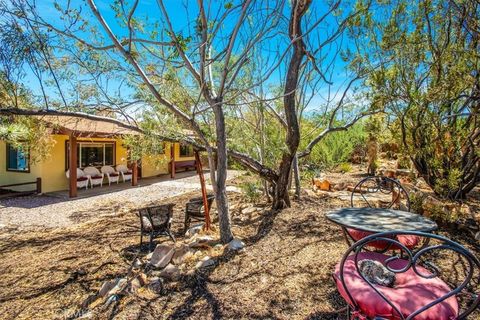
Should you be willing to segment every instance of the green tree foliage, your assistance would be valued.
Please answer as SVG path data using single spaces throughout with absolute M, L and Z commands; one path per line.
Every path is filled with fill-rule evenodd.
M 464 198 L 480 180 L 480 73 L 479 36 L 480 4 L 474 1 L 458 1 L 432 0 L 415 2 L 407 1 L 388 2 L 378 1 L 375 12 L 370 12 L 356 20 L 350 30 L 357 36 L 366 39 L 359 46 L 360 56 L 355 57 L 355 63 L 361 63 L 372 70 L 368 83 L 371 89 L 371 101 L 375 104 L 385 105 L 398 123 L 400 137 L 405 151 L 410 157 L 415 167 L 420 174 L 439 196 L 452 199 Z
M 333 132 L 325 137 L 312 151 L 310 155 L 302 160 L 302 164 L 314 169 L 325 170 L 331 170 L 343 163 L 350 161 L 352 153 L 357 148 L 365 145 L 367 135 L 365 131 L 365 125 L 362 121 L 353 126 L 347 131 L 343 131 Z M 304 132 L 307 132 L 313 128 L 315 124 L 312 120 L 307 119 L 302 124 Z M 302 144 L 308 143 L 308 135 L 305 135 L 302 140 Z

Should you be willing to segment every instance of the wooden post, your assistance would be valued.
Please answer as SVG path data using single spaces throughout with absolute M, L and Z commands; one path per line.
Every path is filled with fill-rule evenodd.
M 199 175 L 201 185 L 202 195 L 204 205 L 205 219 L 205 230 L 209 230 L 211 222 L 210 217 L 208 204 L 207 193 L 204 175 L 203 174 L 203 169 L 198 151 L 196 149 L 195 154 L 195 158 L 197 174 Z
M 42 183 L 41 178 L 37 178 L 36 181 L 36 192 L 37 194 L 41 194 L 42 192 Z
M 137 160 L 134 160 L 132 163 L 132 174 L 131 185 L 133 186 L 137 186 L 138 180 L 138 164 Z
M 171 161 L 170 166 L 171 164 L 171 178 L 174 179 L 175 177 L 175 143 L 171 143 L 170 145 Z
M 69 162 L 69 196 L 70 198 L 77 197 L 77 139 L 72 132 L 71 134 L 70 132 L 70 139 Z

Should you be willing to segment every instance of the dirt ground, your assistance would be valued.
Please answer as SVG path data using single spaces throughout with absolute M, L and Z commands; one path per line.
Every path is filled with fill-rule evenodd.
M 334 312 L 346 306 L 334 287 L 332 270 L 347 248 L 340 229 L 325 218 L 326 214 L 336 208 L 348 206 L 348 202 L 323 195 L 305 195 L 301 201 L 294 201 L 291 208 L 278 212 L 270 211 L 266 203 L 257 203 L 258 211 L 242 214 L 240 208 L 249 202 L 243 195 L 231 192 L 229 196 L 232 212 L 233 233 L 245 242 L 246 248 L 239 252 L 228 252 L 215 258 L 214 266 L 197 271 L 174 282 L 166 282 L 160 295 L 146 289 L 124 297 L 113 307 L 100 312 L 85 314 L 79 311 L 87 298 L 96 293 L 104 282 L 126 273 L 139 249 L 139 220 L 131 209 L 113 205 L 99 210 L 97 219 L 69 227 L 30 231 L 7 230 L 0 235 L 0 314 L 2 319 L 73 319 L 77 318 L 114 319 L 345 319 L 345 314 Z M 198 191 L 162 201 L 176 203 L 173 226 L 176 238 L 182 237 L 184 203 Z M 443 230 L 439 232 L 464 244 L 478 256 L 480 250 L 470 237 L 462 232 Z M 159 242 L 169 240 L 160 237 Z

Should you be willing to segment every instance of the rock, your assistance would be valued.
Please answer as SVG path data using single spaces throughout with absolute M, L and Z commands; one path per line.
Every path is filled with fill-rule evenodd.
M 173 246 L 165 244 L 159 244 L 155 249 L 150 260 L 150 264 L 155 267 L 158 268 L 164 268 L 170 262 L 175 251 L 175 249 Z
M 217 242 L 213 237 L 206 235 L 202 236 L 196 237 L 194 241 L 188 244 L 190 248 L 199 248 L 209 246 L 215 245 L 213 244 Z
M 398 177 L 411 177 L 413 174 L 412 170 L 406 169 L 398 169 L 395 171 L 395 175 Z
M 102 297 L 106 296 L 108 292 L 114 288 L 118 280 L 117 279 L 113 279 L 115 280 L 112 280 L 104 282 L 102 286 L 99 291 L 98 295 Z
M 229 242 L 228 246 L 227 246 L 229 250 L 231 250 L 235 251 L 243 249 L 245 246 L 244 242 L 239 239 L 233 239 L 233 240 Z
M 480 231 L 478 231 L 475 236 L 475 239 L 478 241 L 480 241 Z
M 136 278 L 132 280 L 130 284 L 130 288 L 131 292 L 136 292 L 140 287 L 141 289 L 142 285 L 139 279 L 137 278 Z
M 242 213 L 245 214 L 249 214 L 257 211 L 257 208 L 252 206 L 242 210 Z
M 133 268 L 138 269 L 142 267 L 143 263 L 140 259 L 136 258 L 133 263 L 133 265 L 132 263 Z
M 158 294 L 161 294 L 163 290 L 163 279 L 156 277 L 150 280 L 149 288 L 153 291 Z
M 396 178 L 396 170 L 395 170 L 388 169 L 383 171 L 383 175 L 386 177 L 394 179 Z
M 180 271 L 178 267 L 172 264 L 169 264 L 161 271 L 160 276 L 163 278 L 170 280 L 178 280 L 179 277 L 180 279 Z
M 199 223 L 188 229 L 185 234 L 185 237 L 190 238 L 197 234 L 201 232 L 204 226 L 204 223 Z
M 339 182 L 341 183 L 332 184 L 332 190 L 336 191 L 340 191 L 344 190 L 347 186 L 348 185 L 344 182 Z
M 98 295 L 102 297 L 113 295 L 118 293 L 122 290 L 123 290 L 126 284 L 127 284 L 127 280 L 124 278 L 116 278 L 118 279 L 111 280 L 104 283 L 99 291 Z
M 178 265 L 179 265 L 188 257 L 192 256 L 194 252 L 188 245 L 183 244 L 181 247 L 175 249 L 175 252 L 172 258 L 172 260 L 173 264 Z
M 139 283 L 143 286 L 147 285 L 149 281 L 148 282 L 148 278 L 146 274 L 142 272 L 137 276 L 137 279 L 141 282 Z
M 200 269 L 200 268 L 204 268 L 212 266 L 215 264 L 215 261 L 208 256 L 206 256 L 198 262 L 195 267 L 195 268 Z
M 318 189 L 325 191 L 330 191 L 331 187 L 331 183 L 328 180 L 324 179 L 314 178 L 313 181 L 314 186 Z

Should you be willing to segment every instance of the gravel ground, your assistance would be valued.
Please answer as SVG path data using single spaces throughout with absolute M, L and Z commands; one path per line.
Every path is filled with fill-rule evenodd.
M 196 174 L 174 180 L 166 180 L 135 188 L 129 188 L 89 197 L 79 198 L 72 200 L 65 198 L 66 193 L 47 194 L 39 196 L 29 196 L 0 200 L 0 228 L 17 229 L 53 228 L 64 227 L 102 217 L 102 208 L 114 207 L 117 211 L 124 207 L 140 207 L 164 199 L 200 189 L 200 185 Z M 229 180 L 236 177 L 242 172 L 238 171 L 228 171 Z M 207 184 L 209 181 L 208 174 L 206 174 Z M 206 187 L 211 190 L 211 185 Z

